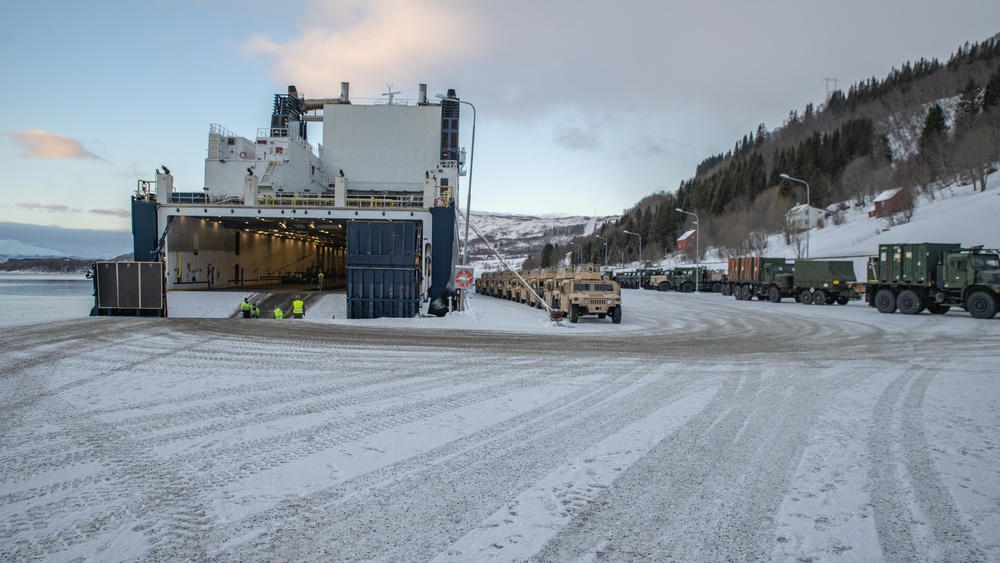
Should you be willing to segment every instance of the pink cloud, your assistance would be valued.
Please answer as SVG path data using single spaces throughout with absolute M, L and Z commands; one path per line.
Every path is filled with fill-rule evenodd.
M 26 130 L 15 132 L 9 132 L 5 135 L 22 149 L 21 157 L 30 158 L 63 159 L 86 159 L 105 160 L 86 149 L 80 141 L 59 134 L 41 130 Z

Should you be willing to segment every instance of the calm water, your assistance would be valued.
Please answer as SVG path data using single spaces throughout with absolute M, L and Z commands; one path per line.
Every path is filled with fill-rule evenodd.
M 88 316 L 94 304 L 92 280 L 88 280 L 83 274 L 15 274 L 1 273 L 0 278 L 0 317 L 25 316 L 47 318 L 74 317 Z

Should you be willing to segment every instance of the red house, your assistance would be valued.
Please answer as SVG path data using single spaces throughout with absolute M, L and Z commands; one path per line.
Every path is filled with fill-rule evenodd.
M 868 212 L 869 217 L 887 217 L 898 211 L 902 210 L 904 206 L 906 194 L 901 187 L 884 191 L 877 196 L 873 201 L 873 206 Z
M 695 236 L 696 230 L 690 230 L 681 235 L 677 240 L 677 246 L 678 252 L 682 253 L 687 251 L 689 245 L 695 245 Z

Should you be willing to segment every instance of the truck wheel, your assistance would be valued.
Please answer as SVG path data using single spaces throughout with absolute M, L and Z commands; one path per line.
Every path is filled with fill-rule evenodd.
M 777 287 L 772 286 L 769 290 L 769 301 L 773 303 L 779 303 L 782 298 L 781 293 Z
M 937 304 L 931 304 L 927 306 L 928 312 L 932 314 L 945 314 L 950 310 L 950 306 Z
M 907 289 L 900 292 L 897 298 L 897 305 L 900 312 L 904 314 L 913 315 L 919 314 L 924 308 L 919 296 L 915 291 Z
M 732 287 L 732 294 L 735 298 L 737 300 L 743 300 L 742 291 L 742 286 L 737 286 Z
M 663 292 L 671 290 L 670 289 L 670 283 L 668 282 L 661 282 L 658 286 L 657 290 Z
M 620 324 L 622 319 L 622 309 L 620 305 L 619 306 L 614 308 L 614 309 L 611 313 L 611 319 L 614 324 Z
M 748 301 L 753 301 L 754 295 L 751 285 L 745 285 L 742 290 L 743 300 Z
M 714 293 L 721 293 L 723 285 L 719 282 L 714 282 L 711 287 L 711 291 Z
M 845 305 L 849 302 L 849 298 L 845 296 L 838 296 L 836 299 L 836 303 L 840 305 Z
M 690 282 L 684 282 L 681 286 L 681 292 L 684 293 L 689 293 L 693 292 L 693 284 Z
M 966 310 L 974 317 L 980 319 L 991 319 L 996 315 L 997 309 L 997 304 L 994 298 L 989 294 L 983 291 L 976 291 L 969 296 L 966 306 Z
M 812 294 L 808 290 L 804 290 L 799 293 L 798 300 L 801 304 L 807 305 L 812 304 Z
M 882 313 L 893 313 L 896 309 L 896 298 L 890 289 L 880 289 L 875 296 L 875 305 L 878 311 Z
M 577 323 L 579 318 L 579 306 L 573 303 L 570 308 L 570 323 Z
M 812 295 L 811 302 L 815 305 L 827 305 L 827 297 L 826 293 L 822 290 L 816 290 Z

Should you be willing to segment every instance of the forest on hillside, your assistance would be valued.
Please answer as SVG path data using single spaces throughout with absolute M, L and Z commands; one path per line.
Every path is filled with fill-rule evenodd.
M 602 256 L 607 244 L 612 256 L 621 257 L 623 262 L 660 259 L 676 250 L 678 236 L 692 227 L 693 214 L 699 219 L 700 252 L 712 247 L 723 256 L 762 255 L 769 236 L 781 232 L 793 246 L 802 239 L 802 231 L 785 220 L 790 208 L 806 201 L 806 184 L 810 206 L 824 210 L 824 221 L 838 222 L 838 212 L 850 206 L 868 206 L 879 193 L 891 188 L 902 188 L 905 205 L 888 221 L 907 221 L 918 193 L 933 198 L 942 187 L 957 181 L 983 191 L 987 176 L 995 171 L 1000 160 L 1000 34 L 986 41 L 962 45 L 946 62 L 922 59 L 892 69 L 884 78 L 866 78 L 844 90 L 833 91 L 823 105 L 790 111 L 782 126 L 770 132 L 763 123 L 735 142 L 733 149 L 704 159 L 674 193 L 661 192 L 645 197 L 615 222 L 602 225 L 595 236 L 579 237 L 564 247 L 547 245 L 540 255 L 527 259 L 523 268 L 548 267 L 580 245 L 584 256 Z M 694 249 L 689 250 L 689 259 L 695 260 Z

